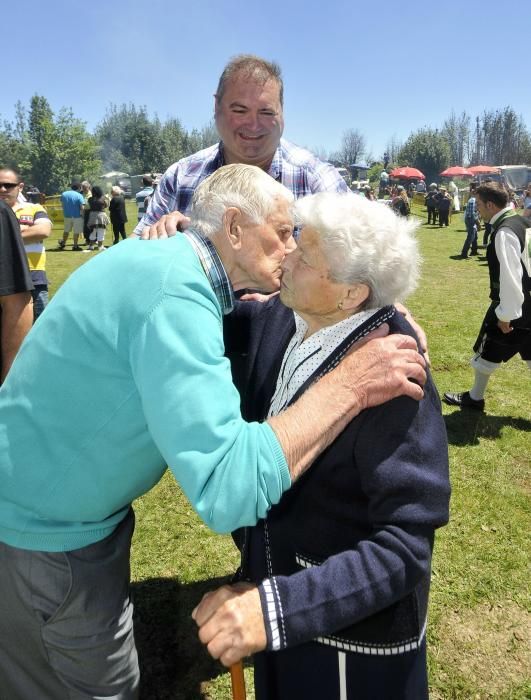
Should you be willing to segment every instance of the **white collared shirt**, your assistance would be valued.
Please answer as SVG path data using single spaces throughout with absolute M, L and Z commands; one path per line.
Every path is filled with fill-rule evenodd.
M 294 312 L 296 330 L 285 352 L 268 416 L 276 415 L 282 411 L 305 382 L 326 359 L 352 332 L 376 313 L 378 308 L 357 313 L 333 325 L 322 328 L 304 340 L 308 326 L 304 320 Z
M 500 266 L 500 301 L 494 312 L 499 320 L 507 322 L 521 317 L 524 298 L 522 287 L 522 264 L 523 254 L 519 240 L 515 233 L 502 224 L 496 235 L 495 242 L 495 250 Z M 506 212 L 511 211 L 511 207 L 506 207 L 495 214 L 489 222 L 492 226 Z

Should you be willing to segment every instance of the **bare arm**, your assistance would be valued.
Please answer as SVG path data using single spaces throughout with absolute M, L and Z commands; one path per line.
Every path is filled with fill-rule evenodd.
M 25 244 L 34 243 L 39 243 L 50 236 L 52 229 L 52 222 L 48 219 L 38 219 L 33 225 L 21 224 L 20 228 L 23 241 Z
M 286 457 L 292 481 L 296 480 L 337 436 L 356 415 L 366 408 L 378 405 L 401 395 L 406 395 L 419 401 L 423 395 L 422 385 L 426 382 L 425 361 L 418 351 L 415 340 L 409 336 L 392 335 L 384 338 L 374 338 L 345 358 L 340 365 L 315 384 L 294 404 L 277 416 L 269 418 L 267 422 L 274 431 Z
M 32 326 L 33 318 L 32 298 L 30 291 L 21 293 L 0 297 L 0 303 L 2 307 L 1 322 L 1 338 L 0 336 L 2 363 L 1 368 L 0 383 L 3 382 L 14 360 L 20 346 L 24 338 Z

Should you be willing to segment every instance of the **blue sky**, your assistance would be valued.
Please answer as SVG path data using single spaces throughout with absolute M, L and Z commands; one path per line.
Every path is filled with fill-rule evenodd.
M 379 157 L 392 137 L 403 142 L 411 132 L 425 125 L 439 127 L 452 110 L 475 116 L 485 110 L 512 106 L 531 131 L 531 85 L 527 73 L 531 56 L 523 22 L 526 18 L 524 7 L 488 0 L 447 3 L 421 2 L 368 2 L 277 0 L 265 2 L 226 0 L 198 0 L 185 4 L 176 0 L 137 0 L 77 2 L 70 0 L 26 0 L 18 10 L 13 7 L 13 32 L 5 31 L 7 8 L 3 8 L 3 53 L 5 62 L 0 79 L 0 119 L 12 119 L 17 99 L 27 105 L 34 92 L 46 96 L 55 111 L 66 105 L 93 130 L 110 102 L 143 105 L 162 119 L 176 115 L 187 129 L 203 127 L 212 117 L 213 93 L 226 60 L 239 53 L 253 53 L 280 62 L 285 80 L 285 137 L 314 150 L 331 152 L 339 147 L 344 130 L 355 127 L 365 136 L 373 157 Z

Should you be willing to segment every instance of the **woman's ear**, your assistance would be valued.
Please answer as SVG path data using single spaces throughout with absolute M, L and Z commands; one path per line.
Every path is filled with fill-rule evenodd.
M 347 288 L 346 294 L 343 299 L 343 309 L 354 312 L 364 304 L 367 300 L 369 298 L 370 292 L 369 286 L 363 283 L 359 283 Z

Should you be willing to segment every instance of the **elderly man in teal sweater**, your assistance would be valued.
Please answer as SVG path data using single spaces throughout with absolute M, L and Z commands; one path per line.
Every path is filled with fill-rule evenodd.
M 222 316 L 233 308 L 233 288 L 251 287 L 274 290 L 279 288 L 281 263 L 292 236 L 291 194 L 256 166 L 232 165 L 219 169 L 195 191 L 191 228 L 183 235 L 149 244 L 133 239 L 99 255 L 71 275 L 28 336 L 0 392 L 0 693 L 11 700 L 137 699 L 139 676 L 129 595 L 129 553 L 134 520 L 130 503 L 156 485 L 168 466 L 198 513 L 211 529 L 224 533 L 256 522 L 358 412 L 402 393 L 420 399 L 425 376 L 424 363 L 410 337 L 395 336 L 374 339 L 314 386 L 286 412 L 261 423 L 247 423 L 241 417 L 239 396 L 233 384 L 222 340 Z M 87 305 L 86 289 L 91 289 L 91 301 Z

